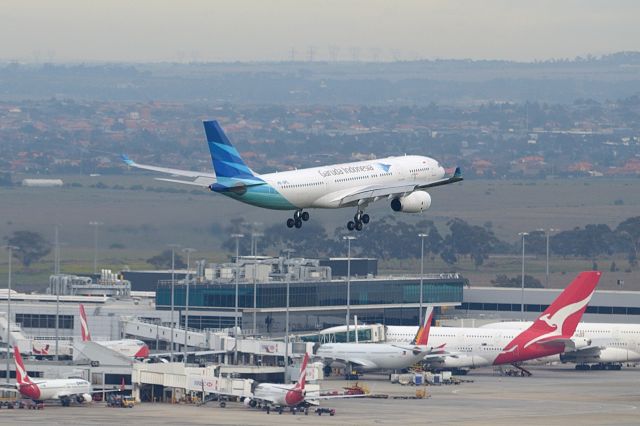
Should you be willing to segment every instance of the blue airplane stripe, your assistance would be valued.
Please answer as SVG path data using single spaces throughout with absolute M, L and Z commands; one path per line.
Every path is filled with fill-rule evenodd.
M 231 177 L 234 179 L 240 179 L 253 178 L 253 176 L 247 173 L 243 172 L 239 172 L 235 169 L 232 168 L 225 165 L 219 165 L 216 169 L 216 173 L 220 176 L 227 177 Z
M 211 142 L 213 143 L 215 148 L 226 152 L 231 155 L 238 157 L 239 161 L 242 161 L 237 150 L 234 146 L 221 144 L 219 143 Z
M 251 175 L 252 175 L 251 171 L 246 165 L 233 162 L 223 161 L 225 160 L 214 159 L 213 162 L 217 172 L 217 167 L 221 166 L 228 170 L 230 168 L 231 168 L 241 173 L 245 173 Z M 229 175 L 221 174 L 224 176 L 229 177 L 233 177 L 233 175 Z
M 226 150 L 222 149 L 223 145 L 210 143 L 210 150 L 213 158 L 218 158 L 222 159 L 226 161 L 234 162 L 244 164 L 244 163 L 239 154 L 234 148 L 232 148 L 234 152 L 229 152 Z

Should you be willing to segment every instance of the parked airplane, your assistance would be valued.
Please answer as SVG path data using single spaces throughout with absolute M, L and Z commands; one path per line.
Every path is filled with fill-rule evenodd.
M 440 348 L 427 347 L 433 316 L 433 307 L 429 307 L 425 316 L 425 323 L 414 332 L 415 336 L 409 346 L 400 343 L 394 344 L 381 343 L 377 344 L 367 343 L 333 343 L 320 345 L 314 355 L 326 362 L 337 362 L 347 365 L 348 372 L 354 368 L 359 371 L 386 370 L 399 370 L 407 368 L 423 360 L 428 354 L 439 353 Z
M 56 379 L 38 380 L 30 378 L 26 370 L 18 348 L 14 346 L 14 351 L 16 370 L 16 386 L 21 395 L 37 402 L 48 400 L 60 400 L 63 406 L 69 406 L 72 400 L 82 403 L 86 403 L 92 401 L 92 392 L 91 385 L 88 381 L 79 378 L 67 379 Z
M 125 356 L 133 358 L 148 358 L 150 352 L 148 346 L 142 341 L 135 339 L 119 339 L 121 340 L 99 341 L 94 342 L 100 345 L 119 353 Z M 82 342 L 91 341 L 91 337 L 85 311 L 83 304 L 79 304 L 80 316 Z
M 305 352 L 298 380 L 294 385 L 290 385 L 269 383 L 263 383 L 257 384 L 253 390 L 253 396 L 249 398 L 245 398 L 244 403 L 246 406 L 255 407 L 259 405 L 263 406 L 269 412 L 271 406 L 275 406 L 281 414 L 283 407 L 296 407 L 300 405 L 305 401 L 306 393 L 305 389 L 306 381 L 306 370 L 309 359 L 309 354 Z
M 308 395 L 305 389 L 306 383 L 306 371 L 309 359 L 309 354 L 305 353 L 297 382 L 293 385 L 287 385 L 271 383 L 261 383 L 256 385 L 253 389 L 253 396 L 244 399 L 244 405 L 251 407 L 258 407 L 262 408 L 269 414 L 272 406 L 281 414 L 285 406 L 291 408 L 293 413 L 299 408 L 307 409 L 311 405 L 317 405 L 317 401 L 323 400 L 362 397 L 367 395 Z
M 132 167 L 164 173 L 193 180 L 157 178 L 164 181 L 207 187 L 212 191 L 251 205 L 276 210 L 295 210 L 294 216 L 286 221 L 289 228 L 301 228 L 304 221 L 308 221 L 310 216 L 304 209 L 316 208 L 331 209 L 349 207 L 357 209 L 353 219 L 347 223 L 347 229 L 360 231 L 371 219 L 364 209 L 371 203 L 385 199 L 389 201 L 391 209 L 396 212 L 417 213 L 427 210 L 431 204 L 431 196 L 425 189 L 462 181 L 460 168 L 450 177 L 445 177 L 445 169 L 434 159 L 423 156 L 390 157 L 381 159 L 340 164 L 259 175 L 246 165 L 235 147 L 233 147 L 217 121 L 204 121 L 204 127 L 215 173 L 196 172 L 138 164 L 123 154 L 124 163 Z
M 576 363 L 576 369 L 621 369 L 621 363 L 632 362 L 640 362 L 640 324 L 594 323 L 579 323 L 572 339 L 586 341 L 587 343 L 573 351 L 563 353 L 550 357 L 540 358 L 540 362 L 549 362 L 560 361 L 564 363 Z M 501 322 L 486 325 L 480 328 L 491 328 L 505 330 L 521 330 L 529 326 L 531 322 Z
M 589 346 L 587 339 L 574 337 L 574 333 L 600 279 L 601 272 L 590 271 L 580 273 L 536 320 L 523 330 L 487 328 L 433 327 L 431 331 L 431 340 L 434 345 L 439 345 L 444 349 L 443 353 L 426 356 L 426 363 L 435 368 L 472 368 L 495 365 L 520 363 L 528 360 L 575 351 Z M 387 326 L 387 341 L 406 342 L 411 332 L 415 332 L 416 327 L 407 327 Z

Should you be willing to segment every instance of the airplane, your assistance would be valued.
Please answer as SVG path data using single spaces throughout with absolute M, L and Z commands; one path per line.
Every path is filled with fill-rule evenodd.
M 296 407 L 300 405 L 305 401 L 306 393 L 305 389 L 306 379 L 306 370 L 309 359 L 308 353 L 305 353 L 301 367 L 298 381 L 293 385 L 288 385 L 269 383 L 261 383 L 256 385 L 253 390 L 253 397 L 245 398 L 244 404 L 250 407 L 263 406 L 268 414 L 271 406 L 276 406 L 280 414 L 282 411 L 282 407 Z
M 538 318 L 522 330 L 491 328 L 436 327 L 431 328 L 431 337 L 433 344 L 442 348 L 442 353 L 425 356 L 425 361 L 430 367 L 437 368 L 465 369 L 504 364 L 518 364 L 524 361 L 566 353 L 586 348 L 591 344 L 587 339 L 574 337 L 574 333 L 601 277 L 601 271 L 587 271 L 579 274 Z M 387 340 L 394 342 L 406 342 L 410 333 L 415 331 L 415 327 L 387 326 Z
M 422 361 L 428 354 L 439 353 L 441 348 L 427 347 L 433 316 L 433 307 L 428 307 L 423 325 L 414 331 L 415 338 L 411 341 L 410 346 L 398 343 L 338 343 L 320 344 L 314 356 L 320 358 L 325 362 L 337 362 L 347 365 L 349 373 L 354 368 L 358 371 L 387 370 L 402 370 Z
M 563 363 L 574 363 L 577 370 L 595 369 L 609 369 L 620 370 L 622 363 L 640 362 L 640 324 L 596 323 L 579 323 L 573 337 L 574 340 L 583 339 L 588 343 L 575 350 L 539 359 L 538 362 L 545 363 L 559 361 Z M 508 322 L 492 323 L 479 328 L 491 328 L 507 330 L 520 330 L 529 326 L 530 322 Z
M 36 380 L 29 377 L 18 348 L 16 345 L 14 351 L 16 370 L 16 387 L 21 395 L 36 402 L 41 402 L 47 400 L 59 400 L 63 406 L 69 406 L 72 400 L 82 403 L 87 403 L 92 401 L 92 392 L 91 385 L 88 381 L 79 378 L 67 379 L 56 379 Z
M 311 395 L 307 394 L 305 389 L 306 381 L 306 371 L 309 359 L 309 354 L 305 353 L 297 382 L 293 385 L 287 385 L 271 383 L 260 383 L 254 386 L 253 391 L 253 395 L 244 399 L 243 404 L 248 407 L 258 407 L 264 409 L 268 415 L 272 407 L 275 407 L 278 413 L 282 414 L 284 407 L 289 407 L 294 415 L 298 408 L 304 408 L 307 415 L 309 405 L 316 405 L 319 400 L 360 397 L 367 396 L 366 394 L 352 395 L 321 395 L 317 394 Z
M 288 228 L 301 228 L 304 221 L 309 221 L 310 215 L 305 209 L 318 208 L 322 209 L 355 208 L 355 216 L 346 224 L 349 231 L 361 231 L 370 220 L 370 216 L 364 212 L 368 205 L 379 200 L 389 200 L 392 211 L 408 213 L 421 213 L 431 206 L 431 197 L 426 189 L 462 181 L 461 169 L 457 168 L 452 176 L 445 178 L 445 169 L 433 158 L 413 155 L 339 164 L 259 175 L 247 166 L 236 149 L 230 142 L 217 121 L 204 121 L 204 127 L 215 173 L 197 172 L 139 164 L 123 154 L 123 161 L 131 167 L 163 173 L 192 180 L 169 178 L 156 178 L 159 180 L 205 187 L 212 191 L 253 206 L 277 210 L 294 210 L 294 215 L 285 222 Z
M 134 339 L 119 339 L 121 340 L 98 341 L 94 342 L 100 345 L 119 353 L 125 356 L 133 358 L 148 358 L 150 353 L 148 346 L 140 340 Z M 83 304 L 79 305 L 82 342 L 92 341 L 89 329 L 85 310 Z

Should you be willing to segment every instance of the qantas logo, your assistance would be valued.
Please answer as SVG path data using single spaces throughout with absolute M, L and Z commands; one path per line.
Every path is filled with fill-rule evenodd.
M 33 353 L 37 354 L 38 355 L 48 355 L 49 353 L 49 351 L 50 345 L 47 344 L 39 349 L 34 345 L 33 344 L 32 349 Z
M 525 348 L 541 340 L 552 337 L 563 335 L 564 322 L 572 315 L 576 313 L 588 304 L 592 296 L 593 292 L 582 300 L 566 306 L 560 309 L 555 313 L 551 315 L 545 314 L 539 317 L 538 319 L 554 330 L 536 337 L 532 339 L 523 346 Z
M 28 384 L 32 383 L 25 369 L 22 359 L 21 355 L 18 348 L 14 346 L 14 353 L 16 369 L 16 380 L 18 384 Z

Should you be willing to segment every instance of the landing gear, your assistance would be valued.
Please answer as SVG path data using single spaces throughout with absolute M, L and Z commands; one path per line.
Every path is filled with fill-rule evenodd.
M 293 228 L 294 226 L 297 230 L 301 228 L 304 221 L 308 221 L 310 217 L 309 213 L 308 212 L 304 212 L 301 210 L 297 210 L 294 214 L 293 218 L 289 218 L 286 223 L 288 228 Z
M 357 210 L 359 211 L 354 215 L 354 220 L 347 223 L 347 229 L 350 231 L 354 230 L 361 231 L 364 225 L 369 223 L 370 219 L 370 216 L 361 210 Z

